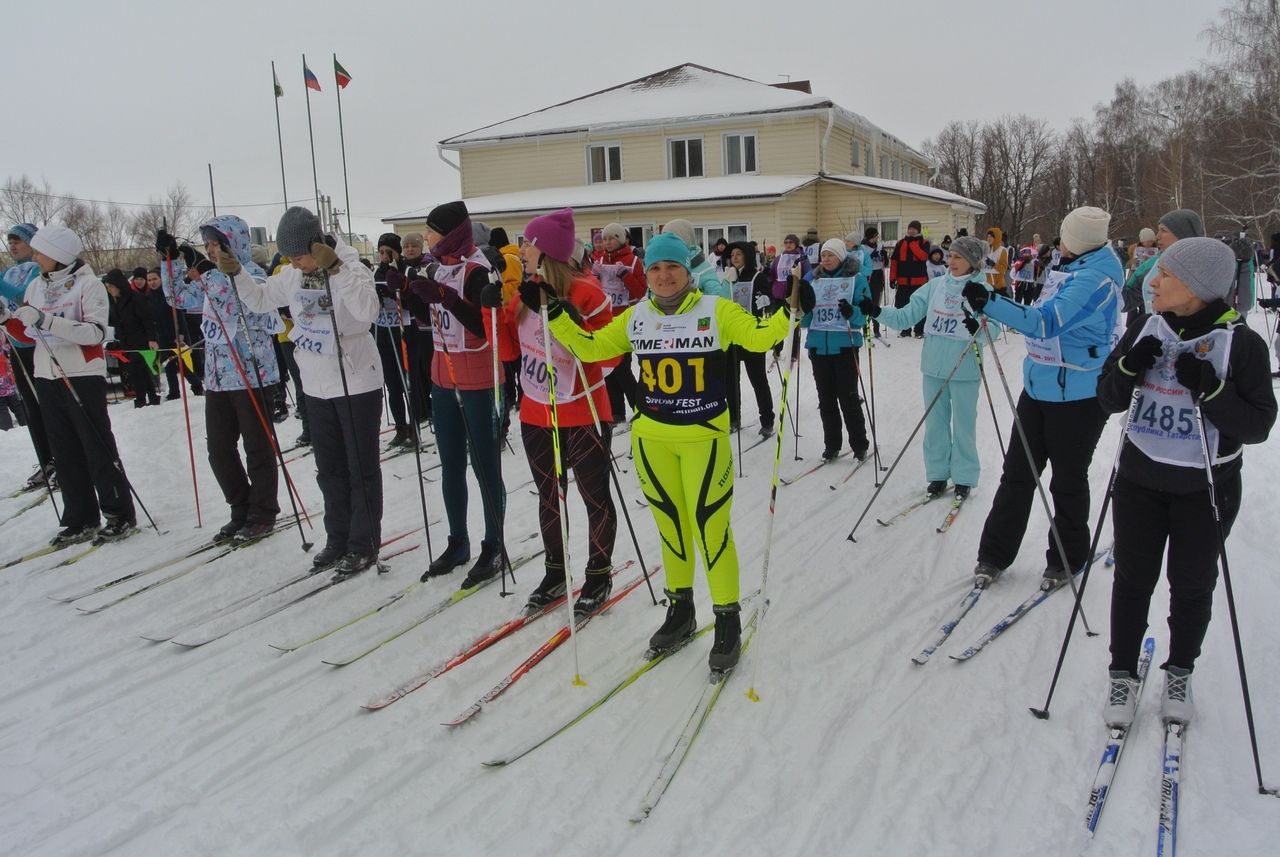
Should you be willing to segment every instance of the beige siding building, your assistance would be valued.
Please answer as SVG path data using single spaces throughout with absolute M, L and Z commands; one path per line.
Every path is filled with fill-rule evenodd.
M 474 219 L 505 228 L 514 241 L 532 217 L 563 207 L 574 209 L 580 239 L 589 244 L 591 232 L 611 222 L 623 223 L 641 245 L 668 220 L 683 216 L 694 223 L 705 248 L 720 238 L 756 241 L 762 247 L 779 244 L 784 235 L 816 228 L 823 240 L 876 225 L 887 242 L 896 240 L 910 220 L 919 220 L 934 240 L 972 225 L 983 204 L 928 186 L 934 167 L 928 158 L 860 116 L 808 91 L 807 84 L 768 85 L 687 63 L 622 85 L 443 140 L 438 149 L 456 154 L 463 197 Z M 422 230 L 427 211 L 442 200 L 383 219 L 400 233 Z

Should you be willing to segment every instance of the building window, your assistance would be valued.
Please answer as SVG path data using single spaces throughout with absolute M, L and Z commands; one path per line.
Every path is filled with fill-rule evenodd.
M 625 230 L 627 234 L 629 243 L 634 247 L 640 248 L 646 246 L 656 232 L 655 224 L 651 222 L 640 224 L 623 224 Z
M 894 159 L 891 163 L 891 179 L 898 180 L 900 175 L 900 164 L 898 160 Z
M 889 159 L 887 155 L 880 155 L 879 176 L 883 178 L 887 178 L 889 174 Z
M 731 175 L 747 173 L 754 173 L 758 172 L 757 157 L 757 139 L 754 133 L 748 134 L 724 134 L 724 175 Z
M 591 145 L 587 147 L 588 176 L 590 184 L 622 180 L 621 153 L 620 143 Z
M 860 157 L 861 151 L 861 145 L 860 141 L 853 137 L 851 144 L 851 166 L 856 168 L 861 166 L 861 161 Z
M 873 227 L 878 230 L 881 243 L 893 244 L 899 239 L 899 231 L 900 221 L 897 219 L 887 219 L 883 220 L 871 219 L 864 219 L 861 222 L 864 233 L 866 228 Z
M 712 249 L 718 240 L 723 239 L 730 243 L 748 241 L 750 237 L 750 228 L 748 223 L 729 223 L 701 226 L 695 226 L 694 231 L 696 244 L 702 248 L 704 254 L 710 254 Z
M 670 178 L 700 177 L 704 176 L 703 142 L 700 138 L 673 139 L 668 141 L 668 173 Z

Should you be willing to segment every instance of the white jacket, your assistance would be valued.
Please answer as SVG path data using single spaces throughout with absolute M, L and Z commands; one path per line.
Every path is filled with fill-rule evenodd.
M 383 386 L 381 363 L 370 327 L 382 307 L 375 291 L 373 273 L 361 263 L 358 252 L 339 239 L 335 250 L 342 263 L 341 269 L 330 277 L 329 283 L 333 296 L 333 311 L 342 352 L 348 392 L 353 395 L 378 390 Z M 260 284 L 251 276 L 243 272 L 234 278 L 234 284 L 245 306 L 257 313 L 288 306 L 292 314 L 300 313 L 303 307 L 298 294 L 304 290 L 304 275 L 297 268 L 288 267 Z M 298 348 L 293 352 L 301 374 L 304 393 L 317 398 L 330 399 L 342 397 L 344 390 L 336 356 L 314 353 Z
M 31 281 L 27 287 L 24 302 L 47 313 L 41 330 L 28 329 L 27 334 L 37 341 L 34 350 L 35 378 L 60 379 L 64 373 L 71 377 L 106 377 L 104 345 L 109 318 L 109 299 L 105 287 L 88 264 L 81 264 L 71 273 L 69 268 L 42 275 Z

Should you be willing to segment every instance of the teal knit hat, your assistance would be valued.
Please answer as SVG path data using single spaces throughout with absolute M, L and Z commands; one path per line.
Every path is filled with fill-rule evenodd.
M 656 263 L 661 261 L 674 262 L 691 271 L 689 267 L 689 248 L 680 237 L 673 233 L 663 233 L 650 240 L 644 251 L 644 262 L 646 271 Z

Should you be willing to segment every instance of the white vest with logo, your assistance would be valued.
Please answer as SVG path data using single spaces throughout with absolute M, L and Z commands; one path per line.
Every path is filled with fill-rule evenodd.
M 559 341 L 552 337 L 551 364 L 549 369 L 540 314 L 526 310 L 518 326 L 518 336 L 521 350 L 520 365 L 520 384 L 524 394 L 540 404 L 550 404 L 551 374 L 555 376 L 555 397 L 558 405 L 580 398 L 584 393 L 574 394 L 577 364 L 574 357 Z
M 1180 354 L 1191 353 L 1198 359 L 1208 361 L 1220 379 L 1226 376 L 1233 333 L 1232 329 L 1218 329 L 1192 340 L 1182 341 L 1160 315 L 1148 319 L 1137 339 L 1154 334 L 1162 344 L 1162 353 L 1155 366 L 1144 374 L 1128 437 L 1148 457 L 1159 462 L 1177 466 L 1199 468 L 1204 467 L 1204 454 L 1195 414 L 1196 407 L 1190 391 L 1178 382 L 1174 365 Z M 1206 417 L 1204 421 L 1207 445 L 1216 465 L 1239 455 L 1239 450 L 1227 458 L 1217 458 L 1219 431 Z
M 466 329 L 456 317 L 442 307 L 433 308 L 433 344 L 435 352 L 446 351 L 454 353 L 483 351 L 489 348 L 487 341 L 479 337 L 479 344 L 472 346 L 467 345 Z M 474 263 L 489 271 L 490 265 L 487 259 L 479 249 L 475 249 L 471 255 L 458 264 L 452 265 L 440 264 L 433 275 L 435 280 L 465 299 L 464 290 L 465 280 L 468 263 Z

